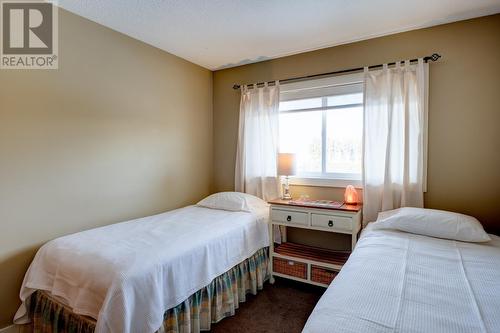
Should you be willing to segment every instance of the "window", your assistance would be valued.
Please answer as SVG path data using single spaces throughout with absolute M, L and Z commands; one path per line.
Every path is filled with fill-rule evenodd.
M 297 154 L 297 164 L 298 174 L 291 182 L 297 184 L 343 186 L 348 182 L 360 186 L 362 161 L 363 103 L 363 92 L 362 75 L 355 74 L 282 85 L 280 100 L 280 117 L 279 138 L 280 152 L 289 152 Z

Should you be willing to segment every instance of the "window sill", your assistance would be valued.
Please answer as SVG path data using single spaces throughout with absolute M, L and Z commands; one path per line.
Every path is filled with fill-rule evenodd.
M 362 181 L 358 179 L 336 179 L 318 178 L 290 177 L 289 180 L 290 185 L 310 186 L 327 187 L 335 187 L 344 188 L 352 184 L 355 188 L 362 189 Z

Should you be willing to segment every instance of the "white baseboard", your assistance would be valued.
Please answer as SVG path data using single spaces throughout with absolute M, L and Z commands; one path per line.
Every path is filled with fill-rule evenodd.
M 0 328 L 0 333 L 20 333 L 21 331 L 21 326 L 17 325 L 12 325 L 2 328 Z
M 0 328 L 0 333 L 19 333 L 20 331 L 20 327 L 17 325 L 11 325 L 1 329 Z

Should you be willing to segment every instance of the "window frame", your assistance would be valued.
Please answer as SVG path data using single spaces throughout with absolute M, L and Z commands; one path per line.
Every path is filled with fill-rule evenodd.
M 351 93 L 359 93 L 359 85 L 361 85 L 361 93 L 364 94 L 362 73 L 325 78 L 325 79 L 302 81 L 283 85 L 282 90 L 285 94 L 296 91 L 297 98 L 287 98 L 283 99 L 280 92 L 280 102 L 297 100 L 309 98 L 321 98 L 321 107 L 287 110 L 279 111 L 280 114 L 285 114 L 301 112 L 322 111 L 321 138 L 322 142 L 321 151 L 321 166 L 322 172 L 318 172 L 302 173 L 296 176 L 290 176 L 290 184 L 295 185 L 321 186 L 332 187 L 344 187 L 348 185 L 352 185 L 357 188 L 362 188 L 362 173 L 338 173 L 326 172 L 327 132 L 326 134 L 327 120 L 327 112 L 331 110 L 358 107 L 363 107 L 364 103 L 355 103 L 340 105 L 328 106 L 328 98 L 337 95 L 345 95 Z M 341 88 L 339 92 L 331 94 L 324 94 L 320 96 L 307 96 L 307 90 L 317 90 L 322 88 L 331 89 Z M 305 96 L 302 91 L 306 91 Z

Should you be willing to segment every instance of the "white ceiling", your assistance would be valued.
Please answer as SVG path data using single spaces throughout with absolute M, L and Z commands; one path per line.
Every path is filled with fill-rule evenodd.
M 374 37 L 476 17 L 500 12 L 500 0 L 321 0 L 138 0 L 59 0 L 59 6 L 65 9 L 212 70 L 240 65 Z

